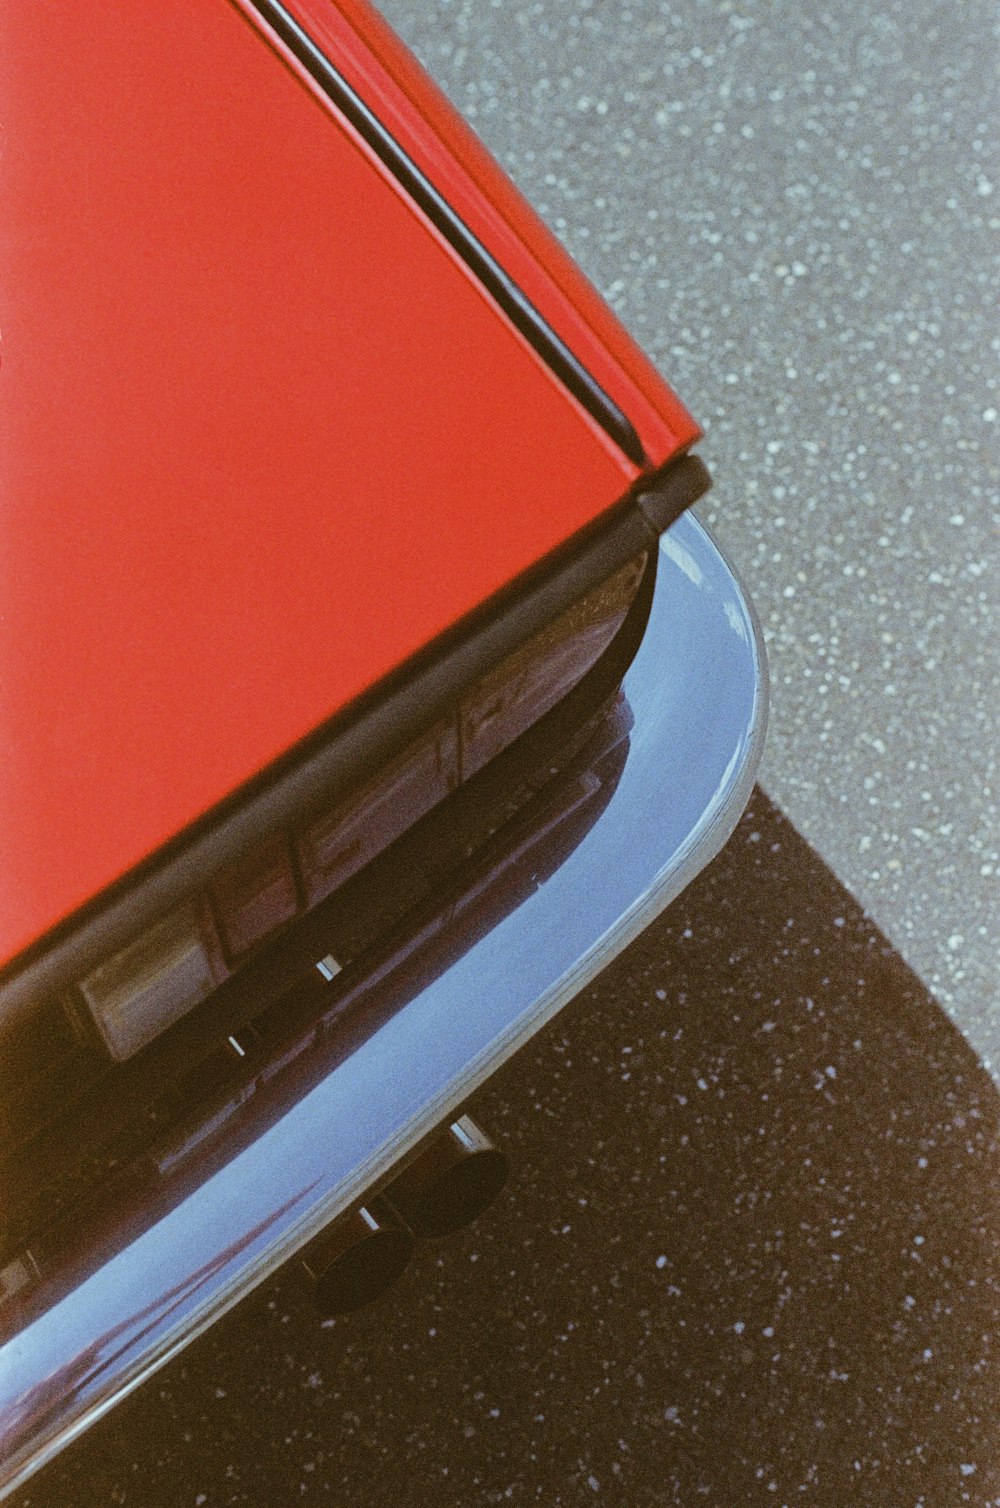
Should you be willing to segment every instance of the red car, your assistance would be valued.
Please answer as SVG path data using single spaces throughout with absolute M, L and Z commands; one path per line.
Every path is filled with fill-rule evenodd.
M 461 1112 L 470 1092 L 626 944 L 722 845 L 750 791 L 767 701 L 760 635 L 739 584 L 705 531 L 684 511 L 707 486 L 695 422 L 407 52 L 363 0 L 186 0 L 51 8 L 19 0 L 0 19 L 0 404 L 4 572 L 0 629 L 3 777 L 0 799 L 0 1161 L 0 1426 L 2 1495 L 288 1257 L 303 1250 L 326 1302 L 345 1309 L 378 1291 L 421 1235 L 434 1235 L 475 1209 L 500 1178 L 502 1160 Z

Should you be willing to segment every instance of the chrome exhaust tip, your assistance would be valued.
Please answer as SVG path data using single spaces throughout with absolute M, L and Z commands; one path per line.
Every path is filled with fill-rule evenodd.
M 414 1238 L 382 1199 L 377 1198 L 338 1218 L 304 1250 L 302 1260 L 314 1283 L 314 1300 L 322 1315 L 329 1318 L 353 1312 L 375 1301 L 395 1283 L 409 1262 L 415 1245 Z
M 385 1190 L 385 1200 L 418 1238 L 433 1238 L 445 1236 L 471 1223 L 493 1202 L 505 1183 L 508 1172 L 507 1158 L 469 1116 L 462 1116 L 433 1141 Z

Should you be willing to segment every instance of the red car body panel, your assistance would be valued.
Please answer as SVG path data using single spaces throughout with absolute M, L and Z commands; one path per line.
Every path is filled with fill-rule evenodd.
M 18 6 L 0 22 L 0 90 L 5 114 L 0 182 L 0 528 L 3 538 L 0 697 L 4 774 L 0 795 L 0 962 L 10 959 L 197 819 L 395 667 L 606 510 L 637 479 L 637 468 L 567 390 L 365 143 L 305 76 L 240 0 L 186 0 L 165 9 L 133 2 L 82 7 Z M 497 169 L 372 13 L 352 0 L 340 15 L 318 1 L 300 7 L 400 136 L 632 420 L 654 462 L 686 447 L 698 430 Z
M 526 199 L 516 189 L 473 132 L 375 9 L 365 0 L 288 0 L 287 7 L 336 63 L 346 77 L 377 110 L 380 117 L 431 180 L 516 281 L 555 330 L 631 420 L 652 463 L 658 465 L 700 437 L 700 428 Z

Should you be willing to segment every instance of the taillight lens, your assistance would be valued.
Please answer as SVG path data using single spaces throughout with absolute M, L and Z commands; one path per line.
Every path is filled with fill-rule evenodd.
M 303 910 L 316 905 L 369 864 L 465 780 L 476 774 L 565 697 L 596 664 L 623 624 L 639 588 L 647 561 L 645 554 L 627 564 L 552 621 L 467 690 L 451 713 L 350 794 L 305 818 L 293 833 L 279 833 L 207 881 L 205 891 L 99 966 L 79 984 L 79 991 L 111 1055 L 120 1062 L 135 1054 L 202 1001 L 265 940 Z
M 81 992 L 113 1057 L 124 1061 L 210 995 L 227 974 L 206 907 L 194 901 L 171 914 L 96 969 L 80 983 Z
M 500 753 L 575 687 L 603 654 L 622 625 L 636 594 L 646 561 L 646 555 L 625 565 L 509 656 L 469 690 L 459 703 L 462 775 L 467 779 Z
M 213 879 L 208 893 L 224 947 L 231 958 L 238 958 L 293 917 L 299 908 L 298 895 L 290 848 L 283 835 L 279 835 L 244 857 L 239 864 L 231 866 Z
M 296 850 L 309 906 L 319 902 L 368 864 L 448 794 L 459 782 L 457 738 L 453 719 L 425 735 L 344 802 L 314 818 L 297 836 Z

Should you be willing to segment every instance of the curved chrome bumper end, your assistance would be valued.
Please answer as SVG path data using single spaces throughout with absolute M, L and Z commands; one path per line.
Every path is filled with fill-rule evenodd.
M 25 1272 L 30 1304 L 17 1292 L 0 1309 L 0 1496 L 4 1496 L 272 1272 L 406 1157 L 497 1068 L 579 991 L 677 895 L 726 842 L 749 798 L 763 742 L 767 697 L 766 667 L 759 626 L 740 584 L 704 528 L 686 514 L 663 537 L 656 590 L 646 635 L 623 685 L 633 720 L 627 751 L 598 815 L 552 869 L 517 880 L 515 903 L 497 913 L 458 904 L 435 944 L 436 969 L 419 972 L 390 1014 L 384 1013 L 290 1104 L 188 1185 L 171 1169 L 172 1191 L 144 1227 L 123 1222 L 120 1244 L 62 1278 Z

